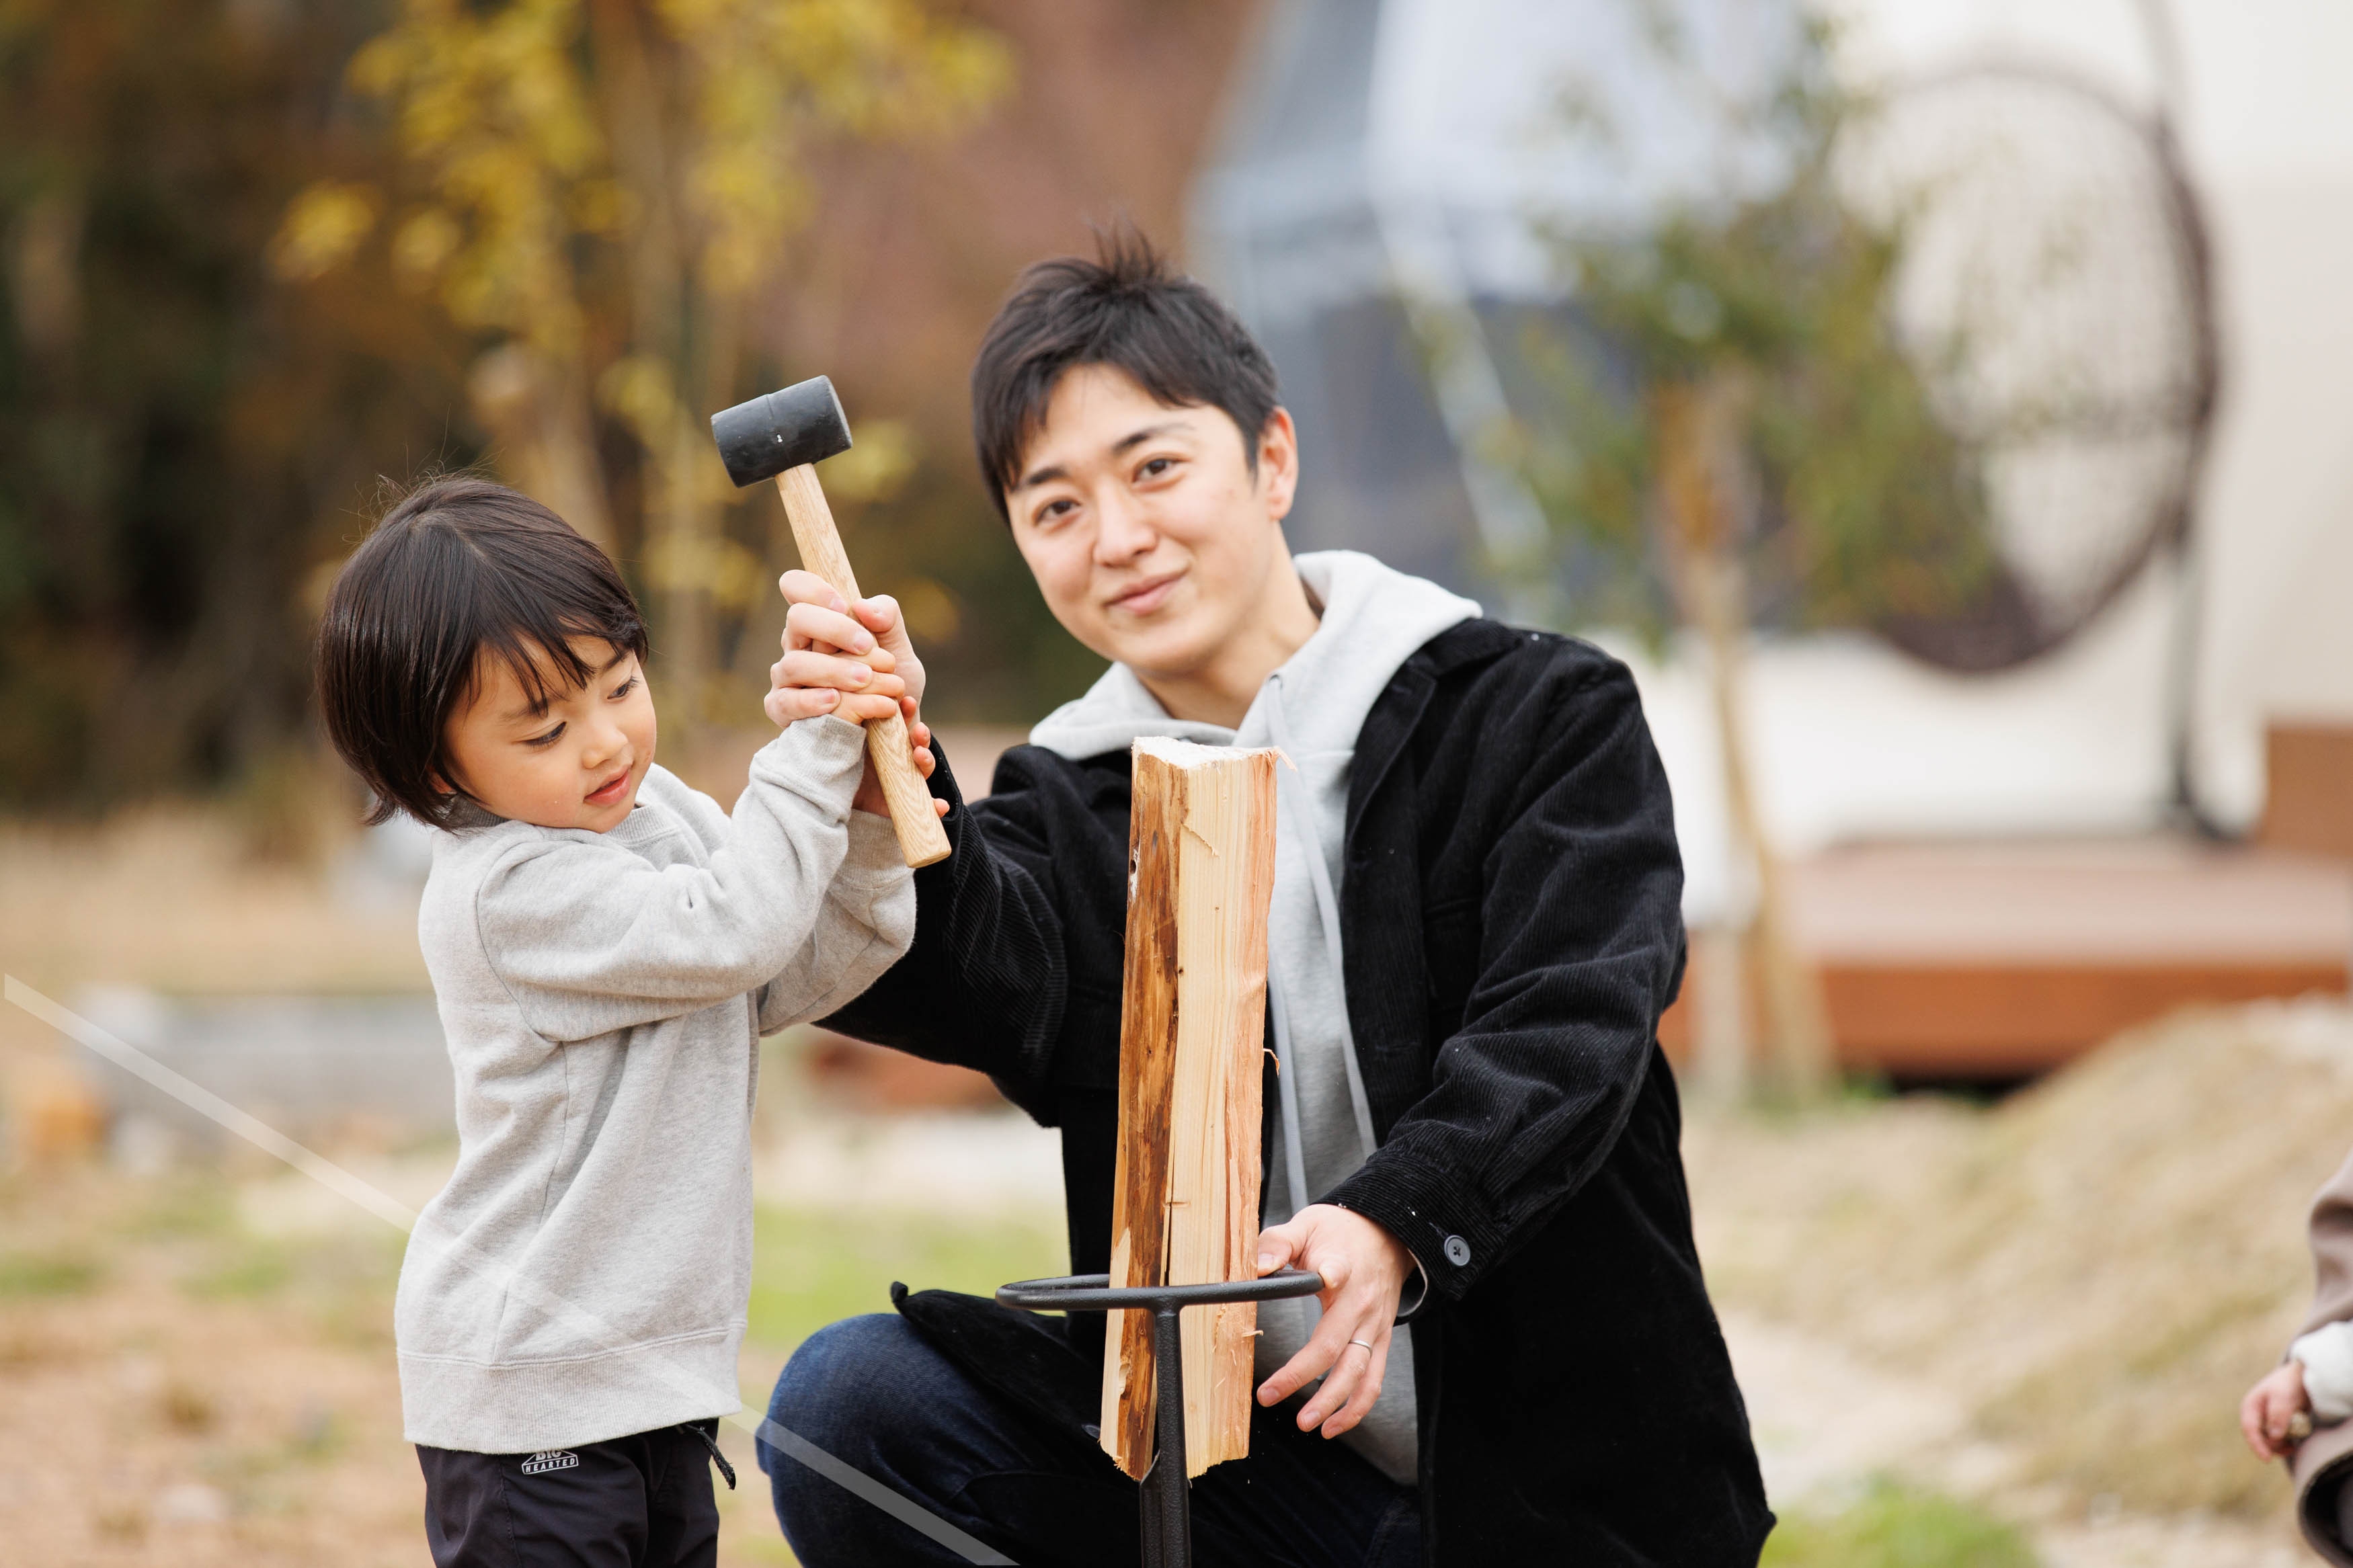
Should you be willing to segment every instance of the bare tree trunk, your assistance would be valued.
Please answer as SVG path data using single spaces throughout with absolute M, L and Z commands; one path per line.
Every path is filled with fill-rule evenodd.
M 1736 521 L 1743 509 L 1742 390 L 1718 374 L 1700 383 L 1670 383 L 1652 393 L 1653 410 L 1660 438 L 1660 493 L 1670 574 L 1683 620 L 1700 631 L 1708 651 L 1713 712 L 1721 752 L 1727 809 L 1736 847 L 1754 868 L 1756 900 L 1746 931 L 1746 969 L 1760 984 L 1763 1017 L 1778 1075 L 1787 1091 L 1805 1097 L 1820 1093 L 1832 1068 L 1831 1043 L 1818 976 L 1792 942 L 1780 865 L 1757 808 L 1746 729 L 1745 652 L 1750 631 Z
M 1745 931 L 1727 921 L 1690 931 L 1690 957 L 1684 985 L 1691 1020 L 1689 1072 L 1693 1100 L 1714 1104 L 1735 1103 L 1748 1097 L 1753 1087 L 1751 1067 L 1757 1054 Z
M 586 387 L 579 374 L 565 375 L 552 370 L 543 356 L 521 342 L 512 342 L 480 355 L 470 373 L 468 387 L 471 410 L 495 443 L 493 464 L 505 481 L 544 504 L 609 553 L 617 547 Z
M 710 558 L 715 563 L 724 540 L 725 489 L 712 488 L 723 473 L 707 420 L 710 413 L 735 403 L 742 362 L 742 300 L 704 283 L 698 285 L 699 349 L 696 377 L 687 384 L 695 402 L 681 409 L 681 505 L 692 508 L 696 533 L 708 542 Z M 712 592 L 702 598 L 702 612 L 712 623 L 706 635 L 711 647 L 711 674 L 726 710 L 739 715 L 751 711 L 737 694 L 742 676 L 756 672 L 763 682 L 776 653 L 748 660 L 759 598 L 743 611 L 744 622 L 724 662 L 719 658 L 718 612 L 722 607 Z M 771 569 L 781 574 L 781 563 Z
M 589 7 L 591 34 L 600 62 L 601 112 L 617 176 L 629 197 L 630 228 L 624 247 L 631 314 L 629 341 L 637 353 L 656 360 L 668 374 L 667 408 L 640 396 L 628 409 L 642 451 L 640 489 L 649 576 L 657 595 L 661 679 L 683 752 L 692 753 L 708 718 L 710 676 L 715 655 L 709 588 L 712 555 L 706 509 L 697 502 L 688 421 L 678 403 L 700 390 L 689 368 L 689 239 L 674 198 L 682 183 L 673 153 L 688 141 L 680 135 L 661 78 L 662 57 L 673 49 L 640 8 L 625 0 L 597 0 Z

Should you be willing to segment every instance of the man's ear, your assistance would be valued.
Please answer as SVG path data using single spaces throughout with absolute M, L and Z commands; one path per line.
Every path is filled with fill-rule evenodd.
M 1270 415 L 1260 434 L 1257 451 L 1259 485 L 1262 489 L 1270 521 L 1281 523 L 1293 506 L 1298 472 L 1298 453 L 1295 426 L 1287 410 L 1278 405 Z

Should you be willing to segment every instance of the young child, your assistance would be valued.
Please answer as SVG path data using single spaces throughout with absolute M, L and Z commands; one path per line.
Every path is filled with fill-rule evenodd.
M 2309 1241 L 2316 1270 L 2316 1300 L 2303 1329 L 2279 1366 L 2252 1387 L 2242 1403 L 2242 1432 L 2258 1458 L 2287 1459 L 2295 1490 L 2295 1512 L 2307 1542 L 2321 1556 L 2343 1568 L 2353 1568 L 2353 1157 L 2349 1157 L 2316 1197 L 2309 1223 Z
M 416 1226 L 399 1283 L 395 1319 L 406 1427 L 426 1475 L 427 1538 L 438 1567 L 550 1563 L 712 1564 L 718 1522 L 709 1466 L 718 1418 L 735 1411 L 751 1264 L 750 1121 L 760 1036 L 841 1006 L 907 950 L 915 915 L 911 879 L 887 817 L 854 810 L 865 763 L 861 720 L 889 712 L 904 688 L 891 653 L 872 646 L 838 650 L 872 671 L 824 716 L 791 723 L 757 754 L 732 816 L 655 763 L 656 715 L 644 668 L 648 637 L 632 596 L 607 557 L 535 501 L 491 483 L 459 477 L 424 485 L 394 507 L 343 570 L 329 600 L 318 647 L 322 702 L 333 743 L 378 796 L 375 821 L 403 810 L 438 828 L 418 927 L 457 1077 L 458 1165 Z

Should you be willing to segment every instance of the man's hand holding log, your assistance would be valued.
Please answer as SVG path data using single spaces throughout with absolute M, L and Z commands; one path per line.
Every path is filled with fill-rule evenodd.
M 712 430 L 728 476 L 739 489 L 769 479 L 776 483 L 807 573 L 828 585 L 825 608 L 834 615 L 873 614 L 860 593 L 814 466 L 852 447 L 847 419 L 828 377 L 817 376 L 722 411 L 712 417 Z M 833 626 L 841 641 L 809 639 L 807 647 L 797 651 L 791 629 L 784 637 L 785 656 L 824 648 L 846 659 L 862 654 L 865 670 L 839 669 L 837 689 L 873 700 L 844 706 L 840 696 L 808 710 L 772 696 L 765 706 L 780 723 L 831 711 L 846 717 L 863 708 L 868 753 L 857 806 L 891 817 L 908 866 L 919 868 L 948 857 L 950 846 L 939 820 L 944 810 L 924 788 L 927 768 L 916 756 L 924 747 L 908 729 L 922 679 L 918 664 L 896 672 L 888 647 L 878 647 L 867 627 Z M 897 693 L 885 689 L 893 677 L 902 682 Z M 892 605 L 885 617 L 895 626 L 897 610 Z
M 886 595 L 849 603 L 814 573 L 797 569 L 781 576 L 778 586 L 788 606 L 780 659 L 771 668 L 772 689 L 763 704 L 769 719 L 780 725 L 830 713 L 860 724 L 888 717 L 896 709 L 906 719 L 916 772 L 927 779 L 935 768 L 927 727 L 918 718 L 925 675 L 906 635 L 896 602 Z M 854 805 L 858 809 L 887 816 L 889 806 L 870 757 Z M 944 816 L 948 803 L 934 800 L 934 809 Z
M 1309 1205 L 1286 1223 L 1261 1232 L 1256 1261 L 1261 1276 L 1290 1266 L 1317 1273 L 1326 1284 L 1318 1297 L 1324 1316 L 1305 1346 L 1258 1388 L 1258 1399 L 1263 1405 L 1274 1405 L 1322 1375 L 1324 1382 L 1296 1415 L 1298 1427 L 1335 1438 L 1356 1426 L 1372 1408 L 1383 1385 L 1393 1328 L 1404 1287 L 1416 1270 L 1410 1253 L 1388 1229 L 1371 1219 L 1335 1205 Z

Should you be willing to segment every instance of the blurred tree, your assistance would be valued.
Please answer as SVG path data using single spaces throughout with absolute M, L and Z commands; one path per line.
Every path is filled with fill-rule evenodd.
M 1660 79 L 1677 93 L 1673 110 L 1734 153 L 1707 187 L 1630 226 L 1559 228 L 1554 241 L 1573 285 L 1581 331 L 1533 328 L 1525 349 L 1561 416 L 1556 424 L 1522 423 L 1497 435 L 1505 458 L 1524 475 L 1562 545 L 1581 562 L 1587 618 L 1633 626 L 1655 639 L 1675 626 L 1696 633 L 1706 652 L 1731 830 L 1755 877 L 1742 968 L 1762 984 L 1761 1016 L 1785 1087 L 1818 1092 L 1831 1071 L 1831 1044 L 1817 978 L 1792 949 L 1778 862 L 1757 809 L 1746 730 L 1742 665 L 1761 602 L 1789 626 L 1867 626 L 1895 616 L 1934 616 L 1966 602 L 1993 564 L 1977 464 L 1938 419 L 1918 372 L 1889 328 L 1890 287 L 1903 255 L 1902 225 L 1870 220 L 1841 195 L 1840 140 L 1871 108 L 1834 79 L 1829 33 L 1818 23 L 1797 29 L 1784 74 L 1760 95 L 1726 91 L 1668 5 L 1639 6 Z M 1578 92 L 1570 106 L 1580 133 L 1611 142 L 1617 132 L 1597 93 Z
M 927 703 L 942 720 L 1021 726 L 1086 688 L 1104 666 L 1054 622 L 987 499 L 970 453 L 966 389 L 971 361 L 983 330 L 1020 268 L 1049 255 L 1092 250 L 1091 226 L 1128 216 L 1165 245 L 1182 237 L 1196 171 L 1214 142 L 1228 81 L 1261 13 L 1261 0 L 1187 0 L 1177 5 L 1139 5 L 1136 0 L 958 0 L 961 12 L 1000 36 L 1018 60 L 1022 89 L 1007 94 L 965 134 L 942 141 L 828 145 L 815 163 L 823 218 L 797 238 L 790 309 L 762 311 L 754 339 L 782 364 L 832 370 L 863 441 L 876 410 L 905 423 L 912 462 L 892 491 L 842 512 L 862 582 L 951 612 L 933 624 L 955 635 L 922 645 L 940 673 Z M 765 624 L 738 641 L 743 657 L 768 658 Z
M 440 188 L 401 138 L 405 98 L 357 91 L 347 68 L 367 40 L 410 24 L 385 0 L 0 0 L 0 809 L 94 808 L 147 795 L 235 789 L 263 817 L 318 798 L 306 720 L 311 610 L 380 498 L 377 480 L 474 463 L 487 439 L 511 474 L 593 529 L 598 510 L 636 572 L 648 490 L 660 488 L 604 375 L 632 346 L 617 235 L 583 232 L 566 242 L 588 361 L 566 404 L 517 331 L 459 323 L 445 301 L 463 250 L 420 272 L 433 225 L 397 243 Z M 874 140 L 786 92 L 776 105 L 804 138 L 783 170 L 807 221 L 782 237 L 765 288 L 741 310 L 743 378 L 725 396 L 761 389 L 757 361 L 835 372 L 859 426 L 857 462 L 828 465 L 828 481 L 868 579 L 902 595 L 943 672 L 935 711 L 1014 722 L 1082 688 L 1101 667 L 1047 615 L 965 456 L 965 371 L 984 321 L 1023 262 L 1087 246 L 1086 221 L 1132 211 L 1164 238 L 1176 231 L 1224 74 L 1252 15 L 1250 0 L 1139 8 L 1130 0 L 957 0 L 948 10 L 1005 37 L 1041 90 L 1007 96 L 965 135 Z M 744 492 L 720 528 L 702 516 L 705 555 L 727 563 L 712 640 L 754 679 L 767 659 L 776 503 L 765 492 Z
M 300 281 L 346 268 L 378 233 L 397 279 L 431 297 L 482 345 L 470 381 L 477 416 L 499 439 L 501 467 L 591 534 L 615 544 L 624 510 L 638 514 L 643 574 L 656 593 L 668 700 L 688 727 L 717 717 L 711 675 L 722 658 L 714 608 L 741 617 L 766 596 L 771 565 L 719 525 L 733 495 L 710 441 L 708 414 L 758 388 L 745 356 L 746 318 L 759 288 L 792 275 L 794 237 L 814 216 L 809 159 L 824 143 L 936 135 L 966 124 L 1008 79 L 1007 55 L 988 33 L 908 0 L 400 0 L 396 21 L 353 58 L 352 84 L 387 107 L 406 174 L 390 184 L 322 179 L 290 205 L 272 247 L 278 270 Z M 860 424 L 860 447 L 828 468 L 828 483 L 853 501 L 886 491 L 907 468 L 902 440 L 881 422 Z M 617 454 L 599 443 L 598 408 L 631 437 L 633 450 Z
M 457 335 L 371 268 L 296 299 L 276 286 L 260 258 L 291 194 L 331 171 L 369 177 L 390 170 L 337 110 L 340 70 L 374 20 L 351 0 L 0 0 L 0 807 L 95 807 L 142 793 L 267 779 L 284 765 L 310 690 L 307 593 L 313 567 L 346 549 L 379 463 L 466 462 L 474 455 L 441 417 L 464 370 Z

